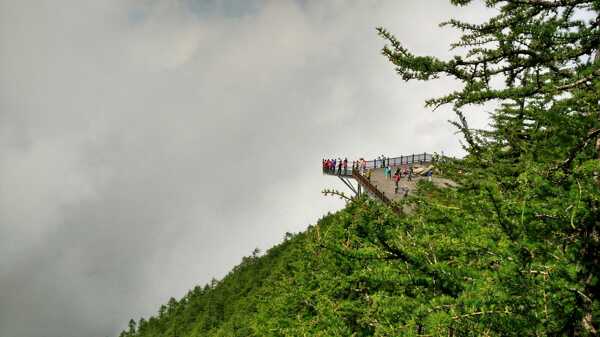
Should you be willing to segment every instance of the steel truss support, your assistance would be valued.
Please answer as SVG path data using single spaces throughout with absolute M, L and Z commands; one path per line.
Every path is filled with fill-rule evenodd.
M 350 179 L 342 176 L 338 176 L 339 179 L 353 192 L 356 196 L 360 195 L 360 186 L 357 182 L 357 188 L 354 187 L 350 181 Z

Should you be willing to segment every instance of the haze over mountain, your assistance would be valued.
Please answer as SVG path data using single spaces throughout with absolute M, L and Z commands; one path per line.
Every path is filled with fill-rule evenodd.
M 448 44 L 455 36 L 450 30 L 437 28 L 437 23 L 455 15 L 481 22 L 487 13 L 482 7 L 454 8 L 445 1 L 292 1 L 108 0 L 18 1 L 0 0 L 0 335 L 18 337 L 68 337 L 117 335 L 131 317 L 149 316 L 171 297 L 182 297 L 192 286 L 222 277 L 256 247 L 266 249 L 281 241 L 285 232 L 300 232 L 322 215 L 344 206 L 340 200 L 320 196 L 321 188 L 340 185 L 319 173 L 322 156 L 371 157 L 429 151 L 461 154 L 455 131 L 445 120 L 453 118 L 449 107 L 432 112 L 422 104 L 425 99 L 448 91 L 455 83 L 403 83 L 379 52 L 384 43 L 374 31 L 379 25 L 390 29 L 417 53 L 448 56 Z M 469 117 L 473 126 L 486 124 L 488 115 L 483 111 Z

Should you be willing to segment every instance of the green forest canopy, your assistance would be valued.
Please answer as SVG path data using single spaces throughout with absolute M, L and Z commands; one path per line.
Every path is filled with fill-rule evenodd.
M 262 256 L 248 256 L 222 280 L 194 289 L 179 301 L 172 299 L 149 319 L 132 320 L 121 336 L 538 336 L 596 336 L 600 325 L 599 289 L 600 213 L 600 113 L 600 61 L 597 51 L 600 46 L 600 0 L 486 0 L 486 5 L 496 10 L 495 15 L 481 25 L 453 20 L 441 24 L 461 31 L 461 38 L 451 46 L 458 55 L 448 60 L 413 54 L 385 28 L 377 31 L 387 43 L 383 51 L 403 80 L 433 80 L 440 77 L 451 77 L 463 84 L 460 89 L 426 102 L 432 107 L 447 104 L 453 107 L 458 119 L 452 122 L 462 134 L 468 155 L 462 160 L 440 160 L 436 166 L 446 176 L 458 183 L 457 187 L 441 189 L 422 181 L 416 195 L 402 201 L 411 212 L 397 215 L 388 208 L 367 198 L 357 198 L 337 213 L 327 215 L 304 233 L 286 236 L 285 241 Z M 490 130 L 470 129 L 463 107 L 495 102 Z M 470 0 L 451 0 L 456 6 L 470 5 Z

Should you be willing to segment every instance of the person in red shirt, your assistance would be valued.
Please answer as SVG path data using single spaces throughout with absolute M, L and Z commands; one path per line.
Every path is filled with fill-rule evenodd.
M 399 174 L 398 170 L 394 176 L 395 186 L 395 194 L 397 194 L 398 193 L 400 177 L 400 172 Z

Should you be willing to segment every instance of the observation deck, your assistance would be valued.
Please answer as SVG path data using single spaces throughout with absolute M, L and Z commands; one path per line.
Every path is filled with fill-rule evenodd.
M 393 201 L 398 200 L 408 195 L 416 189 L 416 185 L 419 180 L 430 179 L 434 184 L 443 186 L 452 184 L 451 180 L 433 176 L 433 168 L 434 156 L 429 153 L 420 153 L 391 158 L 368 160 L 362 160 L 347 162 L 347 166 L 339 168 L 339 162 L 336 162 L 336 170 L 326 167 L 326 160 L 323 160 L 323 174 L 338 177 L 356 196 L 365 193 L 395 208 Z M 399 168 L 401 175 L 397 189 L 393 175 Z M 385 175 L 384 169 L 388 165 L 391 169 L 391 177 Z M 409 174 L 411 167 L 413 174 Z

